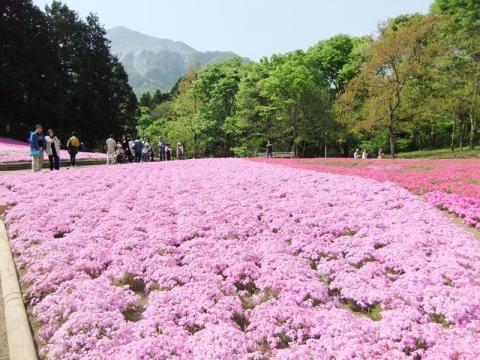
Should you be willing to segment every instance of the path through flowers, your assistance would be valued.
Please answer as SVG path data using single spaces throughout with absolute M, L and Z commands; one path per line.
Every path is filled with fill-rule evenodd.
M 35 336 L 46 359 L 373 359 L 478 359 L 480 355 L 480 242 L 448 220 L 433 207 L 402 188 L 391 183 L 232 159 L 214 159 L 79 169 L 67 172 L 13 175 L 0 178 L 0 198 L 11 206 L 5 215 L 18 267 L 26 273 L 21 280 L 29 286 L 29 298 L 35 315 L 42 325 Z

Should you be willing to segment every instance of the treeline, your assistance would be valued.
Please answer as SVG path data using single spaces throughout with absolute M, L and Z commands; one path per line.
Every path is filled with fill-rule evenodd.
M 41 123 L 46 127 L 52 127 L 65 139 L 74 129 L 89 148 L 106 140 L 110 132 L 119 133 L 135 128 L 135 116 L 137 109 L 137 100 L 128 82 L 128 78 L 119 60 L 110 54 L 109 42 L 105 37 L 106 32 L 95 15 L 90 15 L 84 21 L 73 11 L 60 2 L 55 1 L 43 12 L 29 0 L 2 0 L 0 7 L 0 135 L 25 139 L 36 123 Z
M 179 81 L 170 94 L 145 95 L 142 99 L 137 125 L 138 131 L 156 141 L 160 136 L 172 143 L 179 141 L 185 144 L 188 156 L 248 156 L 264 151 L 267 140 L 273 141 L 276 151 L 294 151 L 297 156 L 316 156 L 323 155 L 350 156 L 355 148 L 372 149 L 383 148 L 394 155 L 397 151 L 425 149 L 429 148 L 475 146 L 477 141 L 480 98 L 480 3 L 476 0 L 435 0 L 428 15 L 412 14 L 391 19 L 380 26 L 377 37 L 359 37 L 340 35 L 320 42 L 307 51 L 297 51 L 245 64 L 239 59 L 209 65 L 200 71 L 192 70 Z

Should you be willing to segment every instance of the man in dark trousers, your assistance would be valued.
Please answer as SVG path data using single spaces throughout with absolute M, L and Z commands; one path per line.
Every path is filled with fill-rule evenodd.
M 166 148 L 165 150 L 166 145 L 162 138 L 161 140 L 160 138 L 158 145 L 159 149 L 159 153 L 160 161 L 165 161 L 166 159 Z
M 269 139 L 266 146 L 267 150 L 267 158 L 269 157 L 273 158 L 273 145 L 270 141 Z

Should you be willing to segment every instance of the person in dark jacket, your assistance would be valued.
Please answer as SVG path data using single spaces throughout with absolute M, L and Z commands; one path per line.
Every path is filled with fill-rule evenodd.
M 135 158 L 135 162 L 141 162 L 142 157 L 142 153 L 143 145 L 142 141 L 141 141 L 139 136 L 138 135 L 136 139 L 134 142 L 134 148 Z
M 166 145 L 162 138 L 160 139 L 158 144 L 159 152 L 160 161 L 165 161 L 166 159 Z
M 270 141 L 269 139 L 266 146 L 267 150 L 267 158 L 269 157 L 273 158 L 273 145 Z
M 122 140 L 121 144 L 124 151 L 124 153 L 128 160 L 128 162 L 132 163 L 133 159 L 133 156 L 129 144 L 130 142 L 127 136 L 125 134 L 122 138 Z

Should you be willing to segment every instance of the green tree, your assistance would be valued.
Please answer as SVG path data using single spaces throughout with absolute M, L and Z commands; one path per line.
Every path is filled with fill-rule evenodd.
M 416 21 L 404 26 L 399 27 L 397 31 L 382 31 L 382 37 L 371 46 L 372 57 L 364 66 L 359 74 L 345 87 L 345 92 L 338 97 L 336 104 L 337 114 L 340 119 L 351 126 L 370 130 L 385 128 L 388 132 L 391 156 L 396 156 L 396 137 L 402 129 L 415 115 L 417 110 L 409 106 L 410 96 L 409 86 L 422 72 L 424 67 L 435 54 L 435 49 L 429 45 L 434 33 L 434 18 L 428 17 L 420 21 Z

